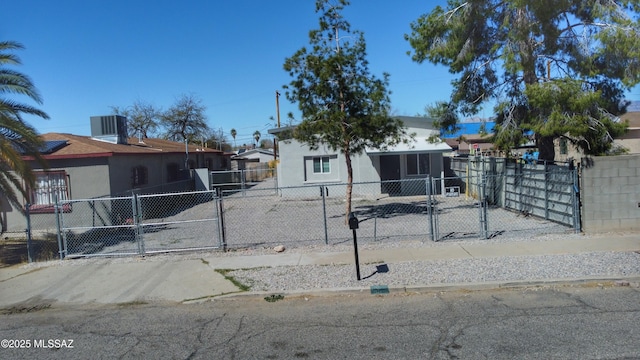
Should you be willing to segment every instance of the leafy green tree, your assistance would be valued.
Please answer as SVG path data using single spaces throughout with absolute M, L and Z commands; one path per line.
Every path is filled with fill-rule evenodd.
M 128 137 L 134 137 L 139 135 L 147 139 L 150 136 L 154 136 L 157 132 L 161 118 L 162 112 L 160 108 L 157 108 L 151 104 L 137 99 L 131 106 L 125 108 L 121 108 L 114 106 L 111 107 L 112 111 L 117 115 L 121 115 L 127 117 Z
M 495 101 L 496 125 L 494 129 L 494 141 L 499 148 L 506 150 L 527 141 L 527 131 L 534 132 L 541 160 L 554 160 L 553 139 L 565 136 L 587 154 L 601 154 L 610 150 L 613 137 L 625 131 L 625 125 L 617 121 L 617 116 L 625 112 L 628 103 L 624 101 L 624 92 L 640 82 L 640 28 L 638 20 L 640 5 L 637 1 L 564 0 L 543 1 L 523 0 L 510 1 L 502 0 L 449 0 L 446 10 L 438 6 L 411 24 L 412 33 L 405 36 L 413 49 L 412 56 L 414 61 L 421 63 L 425 61 L 446 66 L 459 77 L 452 82 L 453 90 L 449 100 L 430 109 L 440 110 L 440 120 L 444 131 L 454 129 L 459 114 L 466 116 L 476 114 L 486 102 Z
M 161 124 L 166 130 L 163 138 L 174 141 L 182 141 L 187 140 L 188 142 L 199 141 L 203 136 L 207 136 L 210 130 L 207 124 L 207 119 L 205 114 L 206 108 L 200 99 L 193 95 L 183 95 L 177 99 L 176 103 L 161 115 Z
M 29 77 L 5 66 L 10 65 L 20 65 L 21 61 L 12 51 L 24 49 L 22 44 L 11 41 L 1 41 L 0 46 L 0 95 L 0 146 L 0 194 L 20 212 L 25 212 L 15 190 L 16 188 L 24 198 L 29 199 L 28 190 L 35 188 L 35 177 L 31 168 L 23 155 L 32 157 L 46 168 L 46 162 L 39 152 L 43 142 L 35 129 L 24 120 L 23 116 L 26 115 L 49 119 L 46 113 L 32 106 L 18 102 L 5 95 L 24 95 L 39 104 L 43 103 L 42 99 L 33 82 Z
M 284 68 L 293 79 L 288 86 L 285 86 L 287 99 L 298 104 L 303 119 L 294 132 L 295 139 L 307 144 L 312 149 L 317 149 L 321 145 L 325 145 L 334 151 L 339 150 L 345 157 L 347 171 L 346 216 L 351 212 L 352 185 L 353 179 L 352 156 L 362 153 L 367 147 L 384 149 L 403 140 L 406 133 L 401 121 L 390 116 L 390 101 L 387 89 L 389 75 L 385 73 L 381 80 L 370 74 L 366 57 L 366 46 L 363 32 L 350 30 L 350 24 L 342 17 L 341 10 L 350 3 L 346 0 L 316 0 L 316 13 L 320 13 L 319 28 L 309 32 L 310 48 L 302 47 L 291 57 L 285 60 Z

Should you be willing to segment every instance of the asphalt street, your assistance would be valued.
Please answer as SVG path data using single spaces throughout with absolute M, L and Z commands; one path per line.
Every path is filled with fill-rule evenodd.
M 0 339 L 4 339 L 0 354 L 1 359 L 137 359 L 144 358 L 167 359 L 512 359 L 632 359 L 640 358 L 640 290 L 626 286 L 613 287 L 591 284 L 587 286 L 541 287 L 471 291 L 454 290 L 376 295 L 288 296 L 268 299 L 257 297 L 230 298 L 195 304 L 134 303 L 115 305 L 84 305 L 50 308 L 26 307 L 5 309 L 0 317 Z

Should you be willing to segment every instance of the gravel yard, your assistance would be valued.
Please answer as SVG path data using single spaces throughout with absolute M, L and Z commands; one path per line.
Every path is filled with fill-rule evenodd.
M 373 285 L 386 285 L 390 287 L 405 287 L 441 284 L 517 281 L 532 280 L 554 280 L 640 276 L 640 254 L 633 252 L 606 252 L 562 255 L 526 256 L 442 260 L 401 262 L 388 265 L 389 271 L 384 273 L 376 272 L 378 264 L 361 264 L 362 281 L 357 281 L 355 273 L 355 265 L 304 266 L 276 267 L 238 270 L 227 273 L 242 283 L 251 286 L 252 291 L 284 292 L 288 291 L 369 287 Z
M 380 263 L 360 263 L 361 281 L 356 280 L 355 264 L 345 265 L 340 264 L 328 265 L 274 267 L 235 270 L 228 274 L 244 284 L 250 285 L 253 291 L 265 291 L 270 292 L 302 290 L 353 288 L 369 287 L 373 285 L 386 285 L 390 287 L 407 287 L 423 285 L 534 280 L 552 280 L 627 277 L 633 276 L 640 277 L 640 252 L 589 252 L 585 253 L 530 256 L 502 256 L 467 259 L 446 259 L 426 261 L 407 261 L 388 264 L 388 272 L 376 272 Z M 602 237 L 602 241 L 606 241 L 606 236 L 566 232 L 561 233 L 522 237 L 497 237 L 485 240 L 475 239 L 462 239 L 439 242 L 424 241 L 378 242 L 367 242 L 357 245 L 360 252 L 378 249 L 440 247 L 455 244 L 469 245 L 478 244 L 500 244 L 517 242 L 525 246 L 538 244 L 542 246 L 547 241 L 579 240 L 591 237 Z M 296 253 L 339 252 L 353 252 L 353 246 L 351 242 L 342 244 L 299 247 L 285 251 Z M 263 247 L 227 253 L 227 256 L 269 254 L 274 254 L 273 248 Z M 611 234 L 611 236 L 622 236 L 622 234 Z
M 282 244 L 289 248 L 348 243 L 352 240 L 352 232 L 345 223 L 345 203 L 343 194 L 333 189 L 332 196 L 323 200 L 318 194 L 309 195 L 309 188 L 304 188 L 305 196 L 280 196 L 275 192 L 275 179 L 267 179 L 251 189 L 226 194 L 222 201 L 224 232 L 227 249 L 267 248 Z M 164 216 L 143 219 L 141 230 L 143 244 L 136 243 L 136 226 L 132 223 L 125 223 L 116 228 L 98 228 L 68 237 L 69 254 L 83 255 L 136 254 L 141 244 L 147 252 L 210 248 L 222 248 L 220 221 L 220 210 L 210 194 L 166 195 L 142 197 L 142 213 L 160 213 Z M 358 238 L 361 243 L 392 243 L 417 241 L 426 244 L 431 243 L 432 225 L 439 242 L 480 239 L 482 235 L 479 218 L 480 210 L 476 199 L 463 197 L 451 198 L 438 196 L 436 208 L 428 209 L 426 196 L 382 197 L 353 197 L 352 208 L 359 220 Z M 493 207 L 488 209 L 488 237 L 502 240 L 527 239 L 549 234 L 563 234 L 572 232 L 571 228 L 543 219 Z M 65 214 L 65 224 L 90 228 L 92 219 L 77 203 L 73 213 Z M 176 208 L 167 214 L 163 207 Z M 132 207 L 124 200 L 122 207 Z M 180 207 L 172 206 L 177 202 L 184 204 Z M 298 189 L 287 189 L 291 193 Z M 433 220 L 428 216 L 431 211 Z

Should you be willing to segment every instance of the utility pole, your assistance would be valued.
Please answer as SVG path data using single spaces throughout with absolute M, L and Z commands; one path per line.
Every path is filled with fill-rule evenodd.
M 185 145 L 185 170 L 187 170 L 189 169 L 188 164 L 189 159 L 188 146 L 188 141 L 185 137 L 184 141 Z
M 280 128 L 280 117 L 279 102 L 279 98 L 280 94 L 276 89 L 275 93 L 276 97 L 276 102 L 277 122 L 277 127 Z M 274 161 L 277 160 L 277 136 L 274 136 Z

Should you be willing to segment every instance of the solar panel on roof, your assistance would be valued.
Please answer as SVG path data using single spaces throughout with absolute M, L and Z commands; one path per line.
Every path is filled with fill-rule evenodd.
M 53 140 L 49 141 L 45 141 L 41 147 L 40 149 L 40 153 L 43 154 L 50 154 L 67 145 L 67 141 L 65 140 Z
M 67 140 L 51 140 L 49 141 L 44 141 L 39 149 L 40 154 L 50 154 L 67 145 Z M 12 146 L 22 155 L 27 155 L 27 151 L 24 146 L 19 143 L 13 143 Z

